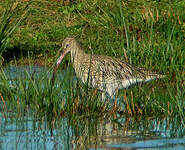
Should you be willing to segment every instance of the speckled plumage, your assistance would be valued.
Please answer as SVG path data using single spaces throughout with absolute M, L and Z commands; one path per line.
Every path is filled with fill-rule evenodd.
M 77 77 L 81 79 L 83 83 L 87 83 L 87 81 L 90 86 L 97 88 L 103 92 L 107 92 L 112 98 L 118 90 L 123 88 L 127 88 L 137 83 L 142 82 L 147 82 L 156 78 L 161 78 L 165 76 L 154 72 L 146 70 L 147 69 L 132 66 L 129 64 L 120 60 L 121 59 L 113 58 L 108 56 L 94 55 L 90 55 L 85 53 L 80 45 L 75 39 L 71 37 L 67 37 L 63 42 L 62 47 L 63 51 L 60 57 L 57 61 L 56 67 L 57 69 L 59 65 L 63 59 L 65 55 L 69 52 L 71 53 L 71 58 Z

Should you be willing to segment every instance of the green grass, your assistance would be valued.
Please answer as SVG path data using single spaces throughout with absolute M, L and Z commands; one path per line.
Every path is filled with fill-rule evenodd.
M 26 17 L 27 16 L 28 8 L 29 3 L 24 6 L 20 7 L 20 4 L 18 3 L 14 0 L 9 0 L 5 2 L 6 6 L 0 17 L 1 17 L 0 20 L 1 21 L 0 26 L 0 54 L 1 56 L 3 52 L 6 51 L 6 48 L 9 43 L 10 39 L 12 35 L 18 27 L 23 21 Z
M 28 62 L 50 66 L 55 63 L 57 54 L 63 40 L 66 36 L 75 35 L 83 45 L 86 52 L 96 54 L 107 55 L 119 58 L 136 66 L 143 67 L 160 72 L 168 76 L 163 80 L 157 81 L 140 86 L 135 87 L 125 91 L 121 91 L 120 94 L 125 99 L 121 102 L 126 104 L 126 108 L 123 113 L 127 115 L 134 116 L 140 115 L 147 116 L 158 116 L 162 115 L 169 116 L 178 116 L 184 123 L 184 113 L 185 109 L 184 96 L 184 81 L 185 77 L 184 70 L 185 55 L 184 52 L 185 46 L 184 42 L 185 32 L 185 25 L 183 20 L 185 20 L 184 1 L 167 1 L 163 2 L 153 1 L 139 1 L 135 2 L 127 1 L 92 1 L 88 0 L 84 1 L 74 1 L 67 3 L 54 1 L 36 0 L 31 3 L 29 11 L 29 15 L 10 40 L 10 43 L 7 48 L 7 53 L 13 53 L 16 48 L 21 57 L 17 60 L 18 64 L 29 64 Z M 97 100 L 96 94 L 96 90 L 88 90 L 81 84 L 76 84 L 82 88 L 79 92 L 76 88 L 72 88 L 72 74 L 61 81 L 60 87 L 55 87 L 51 90 L 50 82 L 48 81 L 46 76 L 39 80 L 32 80 L 28 73 L 28 78 L 23 82 L 21 78 L 15 87 L 20 90 L 13 89 L 5 77 L 1 77 L 1 92 L 5 100 L 14 102 L 19 100 L 23 106 L 28 106 L 37 111 L 50 114 L 52 112 L 57 116 L 61 114 L 67 114 L 83 116 L 100 115 L 107 111 Z M 63 63 L 63 68 L 67 68 L 70 58 L 68 55 Z M 59 94 L 64 86 L 66 95 L 62 96 Z M 16 63 L 11 58 L 5 61 L 9 64 Z M 39 86 L 44 83 L 46 87 L 43 89 Z M 29 100 L 29 104 L 25 103 L 25 99 Z M 28 51 L 32 58 L 27 57 Z M 25 88 L 28 81 L 29 89 Z M 63 105 L 66 98 L 67 104 Z M 3 6 L 3 2 L 0 2 L 0 6 Z M 0 12 L 4 10 L 0 7 Z M 14 98 L 17 94 L 17 99 Z

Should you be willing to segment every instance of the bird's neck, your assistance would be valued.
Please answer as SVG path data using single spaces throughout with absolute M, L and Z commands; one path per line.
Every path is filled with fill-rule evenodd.
M 75 48 L 75 49 L 71 51 L 71 59 L 73 63 L 75 63 L 80 62 L 81 58 L 82 60 L 83 58 L 86 54 L 85 53 L 81 47 L 79 47 Z

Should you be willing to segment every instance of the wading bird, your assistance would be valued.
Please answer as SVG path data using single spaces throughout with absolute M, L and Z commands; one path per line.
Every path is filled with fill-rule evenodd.
M 56 63 L 55 70 L 54 68 L 53 79 L 57 69 L 62 61 L 64 57 L 67 53 L 71 53 L 71 60 L 76 73 L 77 77 L 81 79 L 83 83 L 88 83 L 92 87 L 96 88 L 102 91 L 102 99 L 105 99 L 105 93 L 107 93 L 113 98 L 118 90 L 123 88 L 127 88 L 131 86 L 140 82 L 147 82 L 157 78 L 162 78 L 165 76 L 139 67 L 135 67 L 119 59 L 106 56 L 96 55 L 92 55 L 85 53 L 82 47 L 76 39 L 72 37 L 68 37 L 63 41 L 62 46 L 63 50 L 61 54 Z

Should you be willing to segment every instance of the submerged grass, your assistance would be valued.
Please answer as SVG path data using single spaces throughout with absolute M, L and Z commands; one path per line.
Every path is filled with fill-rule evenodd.
M 125 107 L 120 110 L 124 114 L 137 117 L 138 115 L 151 117 L 163 115 L 166 116 L 178 116 L 183 123 L 185 118 L 184 83 L 185 76 L 184 71 L 185 61 L 184 46 L 185 26 L 183 20 L 185 20 L 184 1 L 166 1 L 168 2 L 148 1 L 127 2 L 121 1 L 92 1 L 88 0 L 84 1 L 69 1 L 65 2 L 45 1 L 35 0 L 30 7 L 30 14 L 23 24 L 11 39 L 11 43 L 8 48 L 11 50 L 17 48 L 21 53 L 29 51 L 32 55 L 31 59 L 37 63 L 50 65 L 54 63 L 55 56 L 64 38 L 69 35 L 76 35 L 81 41 L 87 53 L 96 54 L 107 55 L 119 58 L 136 66 L 148 68 L 151 70 L 155 70 L 167 75 L 165 79 L 158 82 L 154 81 L 145 85 L 140 85 L 124 91 L 119 91 L 121 98 L 117 97 Z M 28 106 L 37 112 L 45 114 L 51 114 L 55 116 L 66 114 L 83 116 L 100 115 L 106 112 L 108 107 L 99 101 L 99 92 L 95 89 L 90 90 L 73 78 L 73 71 L 67 71 L 68 74 L 56 81 L 54 87 L 51 87 L 50 81 L 47 73 L 43 74 L 40 78 L 34 78 L 34 75 L 27 72 L 25 79 L 19 78 L 15 83 L 8 80 L 6 76 L 1 75 L 0 80 L 0 88 L 3 99 L 9 103 L 17 104 L 19 103 L 23 110 Z M 66 57 L 63 66 L 67 68 L 69 57 Z M 25 64 L 25 57 L 23 57 L 17 62 Z M 18 105 L 14 106 L 17 110 Z
M 160 80 L 156 83 L 149 83 L 145 85 L 137 85 L 139 86 L 123 91 L 125 92 L 120 91 L 120 95 L 117 97 L 118 103 L 118 110 L 112 113 L 112 106 L 110 106 L 111 101 L 107 97 L 107 104 L 100 100 L 101 98 L 100 92 L 96 89 L 89 89 L 73 76 L 74 73 L 72 69 L 70 68 L 63 72 L 58 73 L 54 86 L 51 85 L 52 70 L 45 68 L 39 74 L 35 70 L 31 65 L 24 70 L 24 66 L 20 71 L 18 67 L 13 68 L 19 72 L 22 70 L 22 74 L 16 76 L 13 76 L 12 80 L 6 70 L 1 72 L 0 79 L 0 95 L 3 102 L 3 108 L 4 115 L 8 111 L 27 113 L 31 110 L 40 116 L 46 116 L 51 119 L 51 118 L 55 119 L 62 116 L 69 116 L 74 119 L 80 117 L 80 118 L 87 117 L 100 117 L 119 113 L 121 115 L 137 118 L 144 117 L 144 118 L 167 117 L 175 117 L 180 119 L 178 120 L 184 124 L 184 91 L 185 91 L 183 86 L 179 86 L 177 82 L 176 88 L 169 86 L 165 87 L 164 85 L 168 84 L 166 79 L 162 84 Z
M 13 77 L 11 80 L 9 73 L 1 71 L 0 84 L 1 98 L 6 108 L 5 100 L 8 106 L 14 106 L 13 108 L 11 107 L 11 111 L 15 111 L 22 112 L 27 111 L 31 108 L 34 111 L 39 113 L 39 114 L 55 116 L 55 117 L 63 115 L 81 115 L 88 116 L 99 115 L 105 111 L 105 107 L 104 110 L 100 109 L 104 107 L 97 99 L 98 99 L 97 91 L 90 92 L 78 83 L 77 79 L 64 78 L 59 82 L 52 87 L 51 82 L 51 70 L 43 70 L 43 72 L 38 75 L 38 73 L 34 72 L 34 67 L 32 68 L 30 64 L 29 68 L 23 68 L 17 71 L 18 74 L 17 77 Z M 66 74 L 67 77 L 71 77 L 71 71 L 67 71 Z M 14 68 L 16 73 L 16 68 Z M 21 74 L 18 72 L 22 72 Z M 3 110 L 6 111 L 6 109 Z

